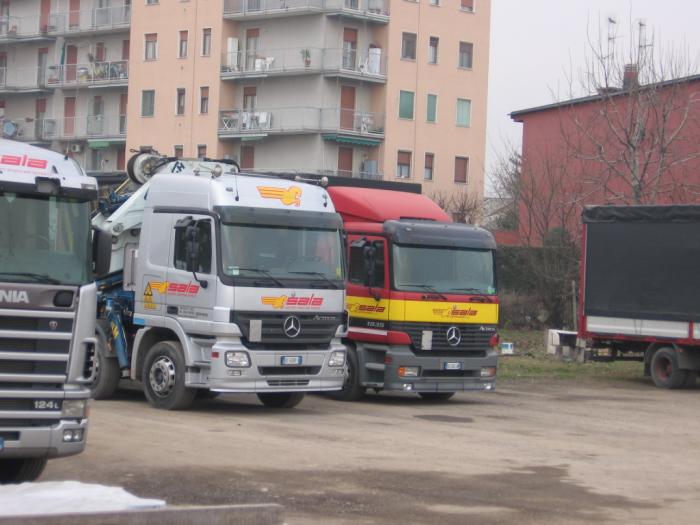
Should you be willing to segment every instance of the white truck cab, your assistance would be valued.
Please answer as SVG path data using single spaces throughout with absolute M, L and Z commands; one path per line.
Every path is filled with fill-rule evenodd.
M 153 156 L 151 177 L 113 214 L 93 221 L 113 236 L 112 276 L 124 271 L 113 301 L 104 310 L 108 313 L 118 309 L 123 331 L 123 345 L 117 340 L 113 314 L 103 361 L 113 359 L 104 369 L 114 374 L 116 356 L 123 375 L 141 382 L 148 400 L 157 408 L 188 408 L 198 392 L 256 393 L 265 405 L 291 407 L 301 400 L 304 392 L 338 390 L 342 387 L 345 370 L 345 348 L 340 340 L 348 329 L 345 309 L 345 272 L 341 238 L 342 222 L 324 188 L 302 182 L 237 173 L 237 167 L 222 161 L 164 159 L 158 164 Z
M 96 288 L 93 275 L 91 242 L 90 201 L 97 199 L 97 184 L 94 178 L 88 177 L 72 159 L 51 151 L 7 140 L 0 140 L 0 483 L 32 480 L 39 476 L 48 459 L 76 454 L 84 450 L 87 427 L 87 403 L 91 392 L 85 385 L 90 379 L 90 360 L 95 344 Z

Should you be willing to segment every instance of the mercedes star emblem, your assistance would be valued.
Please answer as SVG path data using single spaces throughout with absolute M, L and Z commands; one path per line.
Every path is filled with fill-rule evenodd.
M 58 322 L 54 320 L 52 320 L 49 322 L 49 326 L 52 331 L 53 331 L 57 330 L 58 326 Z
M 446 339 L 449 345 L 455 347 L 459 345 L 461 341 L 461 334 L 460 329 L 455 326 L 451 326 L 447 331 L 446 335 Z
M 285 319 L 283 324 L 283 328 L 285 333 L 287 337 L 291 338 L 295 338 L 300 334 L 301 328 L 301 323 L 298 317 L 294 316 L 290 316 Z

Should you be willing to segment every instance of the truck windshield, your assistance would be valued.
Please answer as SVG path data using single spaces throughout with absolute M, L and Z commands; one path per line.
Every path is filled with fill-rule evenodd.
M 88 282 L 91 276 L 90 237 L 90 211 L 88 202 L 69 198 L 0 192 L 0 281 L 23 282 L 42 282 L 58 284 L 83 284 Z
M 395 289 L 402 291 L 412 291 L 461 294 L 492 294 L 496 293 L 494 274 L 494 258 L 492 250 L 481 250 L 458 248 L 393 245 L 393 276 Z
M 267 281 L 278 286 L 286 286 L 289 279 L 317 281 L 324 286 L 335 288 L 342 287 L 344 278 L 341 251 L 340 233 L 336 230 L 286 227 L 236 225 L 223 224 L 221 229 L 222 263 L 224 275 L 236 278 L 250 278 L 259 281 Z

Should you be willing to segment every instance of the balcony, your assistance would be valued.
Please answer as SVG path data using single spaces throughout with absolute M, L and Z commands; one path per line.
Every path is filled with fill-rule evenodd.
M 222 60 L 221 77 L 224 80 L 263 78 L 274 76 L 290 76 L 323 73 L 329 77 L 341 77 L 380 83 L 386 83 L 386 61 L 382 56 L 382 50 L 378 48 L 370 49 L 368 53 L 359 53 L 355 50 L 341 49 L 295 48 L 288 49 L 241 51 L 234 53 L 225 53 Z
M 128 32 L 130 27 L 131 11 L 131 5 L 116 6 L 55 13 L 50 15 L 49 20 L 48 32 L 50 35 L 67 37 L 73 35 L 79 35 L 83 36 L 112 33 Z
M 219 137 L 233 139 L 252 136 L 263 137 L 274 134 L 291 134 L 328 133 L 327 140 L 335 140 L 341 137 L 355 137 L 366 138 L 366 145 L 378 144 L 384 138 L 384 115 L 347 109 L 335 108 L 293 107 L 291 108 L 263 109 L 234 109 L 220 112 L 219 127 Z
M 232 20 L 250 20 L 279 17 L 285 17 L 321 13 L 323 12 L 324 0 L 225 0 L 224 7 L 224 18 Z
M 232 20 L 250 20 L 279 17 L 284 17 L 322 13 L 326 13 L 330 16 L 343 16 L 376 23 L 386 24 L 389 20 L 389 0 L 225 0 L 224 9 L 224 18 Z
M 386 59 L 382 54 L 382 49 L 378 48 L 372 48 L 367 53 L 362 53 L 352 49 L 326 49 L 324 52 L 324 64 L 323 66 L 324 74 L 329 77 L 340 77 L 379 83 L 386 83 Z
M 278 75 L 300 75 L 320 72 L 323 66 L 324 58 L 323 50 L 316 48 L 289 48 L 283 49 L 260 51 L 240 51 L 236 53 L 224 53 L 221 71 L 221 79 L 256 78 L 263 78 Z
M 0 44 L 12 43 L 28 41 L 33 42 L 50 41 L 54 40 L 54 36 L 49 34 L 49 22 L 44 17 L 38 16 L 16 17 L 14 16 L 0 16 Z
M 52 119 L 33 119 L 29 118 L 15 119 L 6 118 L 0 120 L 2 128 L 2 137 L 18 141 L 34 144 L 45 144 L 50 143 L 52 138 L 55 134 L 55 129 L 56 121 Z
M 325 0 L 325 10 L 329 16 L 341 16 L 360 20 L 385 24 L 389 23 L 389 0 Z
M 53 65 L 49 67 L 47 81 L 49 86 L 66 88 L 75 87 L 86 87 L 96 89 L 128 86 L 129 70 L 129 63 L 125 60 L 105 62 L 95 62 L 84 64 Z
M 17 93 L 41 93 L 49 91 L 53 88 L 48 84 L 47 69 L 38 67 L 2 67 L 0 70 L 0 93 L 4 94 Z
M 93 116 L 67 117 L 56 121 L 54 137 L 59 140 L 88 140 L 95 139 L 108 140 L 112 142 L 124 142 L 126 133 L 126 115 L 97 115 Z

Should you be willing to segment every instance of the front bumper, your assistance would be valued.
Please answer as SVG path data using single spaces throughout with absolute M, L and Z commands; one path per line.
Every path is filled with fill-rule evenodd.
M 212 346 L 211 366 L 206 378 L 196 378 L 189 386 L 205 386 L 214 391 L 235 393 L 336 391 L 341 389 L 344 381 L 345 366 L 331 368 L 328 364 L 332 352 L 339 351 L 347 352 L 344 344 L 333 342 L 327 350 L 255 350 L 249 349 L 239 342 L 218 342 Z M 249 355 L 251 367 L 246 368 L 232 368 L 225 366 L 225 353 L 233 351 L 245 352 Z M 282 365 L 283 358 L 301 358 L 301 365 Z
M 50 458 L 63 457 L 77 454 L 83 451 L 86 443 L 88 422 L 87 417 L 79 420 L 62 420 L 57 424 L 50 427 L 0 427 L 0 435 L 4 436 L 4 446 L 0 451 L 0 458 L 38 458 L 43 457 Z M 64 431 L 82 429 L 83 439 L 77 442 L 63 442 Z
M 481 378 L 481 368 L 488 368 L 497 367 L 497 354 L 489 349 L 485 357 L 470 357 L 418 356 L 414 354 L 408 346 L 398 345 L 386 346 L 385 365 L 381 388 L 385 390 L 396 390 L 418 392 L 494 391 L 496 387 L 496 377 Z M 420 367 L 420 373 L 418 377 L 399 377 L 399 369 L 403 367 Z M 459 363 L 461 370 L 445 370 L 445 363 Z M 366 386 L 373 386 L 369 377 Z

